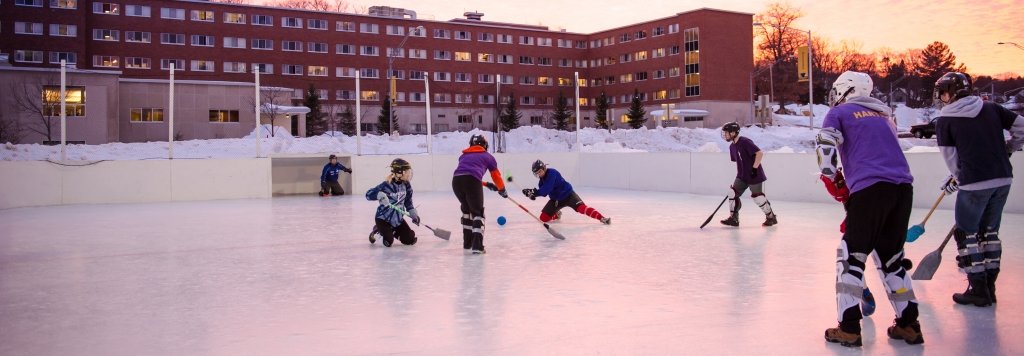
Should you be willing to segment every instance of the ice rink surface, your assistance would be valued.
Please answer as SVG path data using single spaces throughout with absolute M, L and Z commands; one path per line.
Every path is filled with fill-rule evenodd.
M 486 255 L 468 255 L 462 251 L 458 204 L 452 193 L 420 192 L 414 198 L 425 223 L 454 232 L 451 241 L 440 240 L 424 228 L 416 228 L 420 241 L 413 246 L 370 244 L 367 239 L 376 203 L 364 200 L 362 195 L 324 198 L 309 196 L 251 200 L 39 207 L 0 211 L 0 355 L 120 355 L 533 354 L 855 354 L 860 352 L 823 341 L 824 328 L 835 326 L 834 261 L 842 212 L 841 205 L 772 201 L 781 224 L 767 229 L 760 226 L 764 216 L 745 195 L 740 228 L 725 228 L 716 221 L 726 217 L 725 207 L 703 231 L 697 228 L 722 199 L 715 196 L 579 188 L 582 200 L 613 219 L 609 227 L 567 209 L 555 228 L 569 239 L 558 241 L 512 203 L 486 191 Z M 996 307 L 980 308 L 955 305 L 949 295 L 963 291 L 967 281 L 955 268 L 955 243 L 947 246 L 941 266 L 932 281 L 915 281 L 925 345 L 911 345 L 887 338 L 885 332 L 894 315 L 871 261 L 866 280 L 878 300 L 877 312 L 863 321 L 865 354 L 1010 355 L 1024 353 L 1022 215 L 1005 214 L 1001 231 L 1004 252 Z M 940 210 L 928 222 L 926 235 L 906 248 L 914 263 L 937 246 L 952 224 L 952 211 Z M 536 212 L 544 204 L 515 195 L 516 199 Z M 915 208 L 910 223 L 918 223 L 927 211 Z M 502 214 L 510 221 L 503 227 L 494 222 Z

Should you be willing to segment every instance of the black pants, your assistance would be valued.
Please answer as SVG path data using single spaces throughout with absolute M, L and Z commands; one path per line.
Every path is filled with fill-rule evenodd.
M 554 216 L 556 212 L 565 207 L 572 207 L 573 210 L 576 211 L 578 206 L 583 203 L 579 196 L 573 191 L 568 197 L 562 200 L 558 200 L 550 199 L 541 210 L 543 214 L 544 213 L 550 216 Z
M 898 184 L 879 182 L 852 194 L 847 204 L 846 231 L 843 237 L 849 256 L 847 260 L 847 274 L 860 280 L 860 287 L 844 291 L 848 293 L 861 293 L 866 258 L 873 251 L 877 254 L 886 283 L 890 290 L 894 284 L 900 286 L 899 292 L 890 291 L 889 298 L 897 309 L 897 323 L 902 326 L 917 320 L 918 310 L 906 270 L 902 267 L 903 251 L 913 200 L 913 188 L 911 184 Z M 859 322 L 862 317 L 859 307 L 853 306 L 842 311 L 841 328 L 848 332 L 860 330 Z
M 337 180 L 332 182 L 321 182 L 321 190 L 320 195 L 328 195 L 336 196 L 344 194 L 344 190 L 341 186 Z
M 407 222 L 403 220 L 401 224 L 397 227 L 393 227 L 389 222 L 381 219 L 374 219 L 379 232 L 383 237 L 383 244 L 388 247 L 392 245 L 396 236 L 398 237 L 400 242 L 405 245 L 414 245 L 418 240 L 415 235 L 415 231 L 411 229 Z
M 483 250 L 484 248 L 483 242 L 484 222 L 483 186 L 481 181 L 470 175 L 453 176 L 452 185 L 453 190 L 460 203 L 460 209 L 462 213 L 461 221 L 463 229 L 464 249 Z

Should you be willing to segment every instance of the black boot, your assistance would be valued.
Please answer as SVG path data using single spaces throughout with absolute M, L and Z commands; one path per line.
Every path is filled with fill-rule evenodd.
M 968 279 L 969 285 L 967 289 L 964 293 L 954 293 L 952 297 L 955 302 L 959 304 L 972 304 L 979 307 L 985 307 L 990 306 L 992 302 L 990 296 L 988 279 L 986 273 L 982 272 L 980 273 L 972 273 L 968 275 Z
M 774 213 L 770 213 L 772 214 L 766 216 L 765 222 L 761 225 L 766 227 L 775 225 L 778 223 L 776 215 Z
M 998 276 L 999 272 L 998 270 L 989 270 L 985 273 L 987 273 L 987 279 L 990 297 L 992 303 L 996 303 L 995 283 Z
M 737 214 L 733 213 L 726 219 L 719 221 L 723 224 L 729 226 L 739 226 L 739 222 Z

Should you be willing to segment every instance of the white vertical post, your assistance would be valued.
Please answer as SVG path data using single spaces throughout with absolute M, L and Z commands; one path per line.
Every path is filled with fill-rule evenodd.
M 496 147 L 502 151 L 500 152 L 505 152 L 504 135 L 503 125 L 501 121 L 502 109 L 500 103 L 501 92 L 500 90 L 502 82 L 502 78 L 501 74 L 496 74 L 496 89 L 495 106 L 496 110 L 495 115 L 495 130 L 500 141 L 496 143 Z
M 174 136 L 173 132 L 174 126 L 174 80 L 175 64 L 172 60 L 170 64 L 169 83 L 169 93 L 168 116 L 168 158 L 173 159 Z
M 430 103 L 429 76 L 429 72 L 424 72 L 424 77 L 423 77 L 425 88 L 425 102 L 426 104 L 425 109 L 426 115 L 427 137 L 427 153 L 430 154 L 432 153 L 432 123 Z
M 60 60 L 60 70 L 61 68 L 60 77 L 61 84 L 60 93 L 60 110 L 61 132 L 61 161 L 66 161 L 66 133 L 67 129 L 66 122 L 66 60 Z
M 261 153 L 262 134 L 261 129 L 261 108 L 260 75 L 260 69 L 258 64 L 253 64 L 253 71 L 255 76 L 254 95 L 254 99 L 255 105 L 254 109 L 256 129 L 255 133 L 256 145 L 256 157 L 258 158 Z
M 355 114 L 356 118 L 356 154 L 361 156 L 361 93 L 360 86 L 361 74 L 360 70 L 356 70 L 355 82 L 356 100 L 356 110 Z
M 577 104 L 577 151 L 580 152 L 580 119 L 580 101 L 580 72 L 572 72 L 572 78 L 575 83 L 575 91 L 577 91 L 577 101 L 574 103 Z
M 808 30 L 808 71 L 809 93 L 808 102 L 810 114 L 810 124 L 809 126 L 812 131 L 814 128 L 813 119 L 814 121 L 813 102 L 813 44 L 812 39 L 811 32 L 812 31 Z

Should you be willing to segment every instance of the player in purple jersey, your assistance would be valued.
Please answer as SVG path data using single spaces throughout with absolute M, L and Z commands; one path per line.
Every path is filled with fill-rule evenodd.
M 759 147 L 748 138 L 739 135 L 740 125 L 735 122 L 729 122 L 722 127 L 722 138 L 730 143 L 730 159 L 736 163 L 737 169 L 737 175 L 729 191 L 729 200 L 730 216 L 720 222 L 726 226 L 739 226 L 739 217 L 738 212 L 742 205 L 739 199 L 749 186 L 752 199 L 765 214 L 766 218 L 762 225 L 769 226 L 777 224 L 777 218 L 771 207 L 770 203 L 763 192 L 763 183 L 766 178 L 761 162 L 763 154 Z
M 469 250 L 474 254 L 484 254 L 483 236 L 485 223 L 484 210 L 483 187 L 487 187 L 502 196 L 507 198 L 507 193 L 495 158 L 487 152 L 488 144 L 483 135 L 474 135 L 470 138 L 469 147 L 462 151 L 457 168 L 454 172 L 452 184 L 453 190 L 460 203 L 460 208 L 463 214 L 461 222 L 463 227 L 464 249 Z M 484 171 L 489 171 L 493 182 L 483 182 Z
M 918 304 L 914 295 L 910 277 L 903 265 L 903 247 L 913 200 L 913 178 L 897 138 L 889 107 L 880 101 L 869 96 L 874 86 L 868 74 L 846 71 L 838 77 L 829 93 L 829 104 L 833 107 L 827 115 L 816 141 L 816 151 L 822 176 L 831 193 L 841 191 L 838 166 L 841 160 L 848 190 L 846 230 L 838 248 L 837 259 L 836 295 L 839 326 L 825 330 L 825 340 L 848 346 L 861 346 L 861 301 L 864 289 L 863 277 L 867 258 L 874 251 L 877 255 L 876 264 L 881 264 L 883 283 L 896 313 L 895 324 L 887 329 L 890 338 L 903 340 L 910 344 L 919 344 L 924 342 L 918 318 Z

